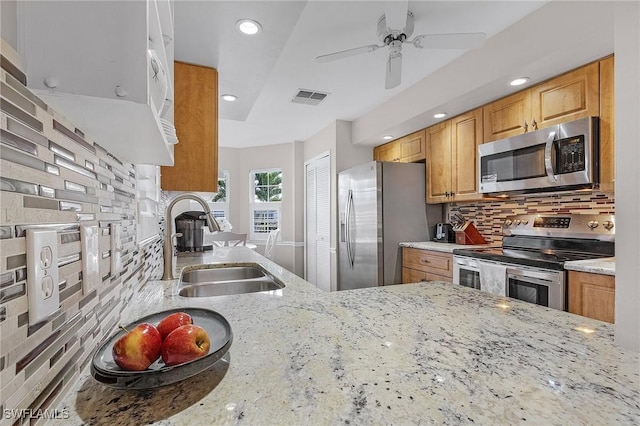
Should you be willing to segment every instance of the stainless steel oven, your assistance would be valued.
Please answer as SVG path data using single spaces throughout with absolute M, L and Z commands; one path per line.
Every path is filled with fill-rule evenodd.
M 507 217 L 503 224 L 502 247 L 493 247 L 466 249 L 454 249 L 453 254 L 453 283 L 559 310 L 566 310 L 568 301 L 565 262 L 571 261 L 613 256 L 615 252 L 614 241 L 615 219 L 613 215 L 546 215 L 538 214 Z
M 526 192 L 548 191 L 576 187 L 593 186 L 598 180 L 598 117 L 585 118 L 522 134 L 513 137 L 479 145 L 478 168 L 481 193 L 500 193 L 513 191 Z
M 453 259 L 454 267 L 453 276 L 453 282 L 460 285 L 537 304 L 543 306 L 566 311 L 566 294 L 565 275 L 564 271 L 549 270 L 508 263 L 477 259 L 471 257 L 455 255 Z

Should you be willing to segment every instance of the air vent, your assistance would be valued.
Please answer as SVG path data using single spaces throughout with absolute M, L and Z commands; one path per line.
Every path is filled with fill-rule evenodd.
M 330 93 L 326 93 L 309 90 L 301 89 L 297 93 L 292 100 L 293 103 L 303 104 L 316 106 L 322 102 Z

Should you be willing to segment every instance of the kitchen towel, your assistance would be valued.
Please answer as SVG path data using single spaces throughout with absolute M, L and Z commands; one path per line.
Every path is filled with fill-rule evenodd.
M 502 296 L 506 296 L 506 266 L 490 262 L 479 261 L 479 267 L 481 290 L 494 294 Z

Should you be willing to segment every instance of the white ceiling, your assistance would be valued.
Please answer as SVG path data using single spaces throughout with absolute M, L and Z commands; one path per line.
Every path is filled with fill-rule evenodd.
M 283 143 L 307 139 L 336 119 L 353 121 L 370 112 L 465 53 L 459 50 L 420 50 L 404 44 L 402 85 L 386 91 L 384 85 L 387 48 L 328 63 L 316 63 L 316 56 L 369 44 L 379 44 L 376 32 L 377 21 L 387 8 L 397 6 L 396 2 L 368 1 L 199 1 L 177 0 L 175 4 L 175 60 L 215 67 L 219 73 L 219 92 L 236 94 L 239 100 L 231 104 L 220 100 L 219 145 L 225 147 L 246 147 Z M 415 15 L 414 35 L 443 33 L 484 32 L 489 39 L 543 5 L 547 1 L 409 1 L 409 8 Z M 308 89 L 331 93 L 320 106 L 295 104 L 290 101 L 299 89 Z M 236 20 L 250 18 L 260 22 L 264 29 L 259 36 L 250 37 L 240 34 L 235 28 Z

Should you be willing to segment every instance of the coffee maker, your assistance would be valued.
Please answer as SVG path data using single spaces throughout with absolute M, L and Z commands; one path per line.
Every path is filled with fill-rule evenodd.
M 455 243 L 455 233 L 451 224 L 449 223 L 438 223 L 435 227 L 435 231 L 434 235 L 435 235 L 434 241 L 441 242 L 451 243 Z

